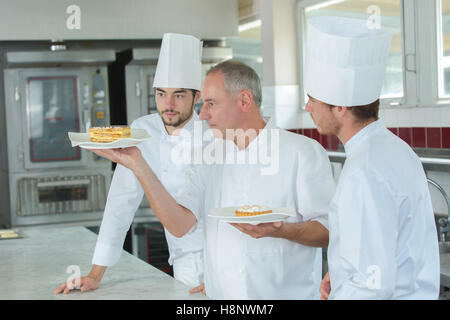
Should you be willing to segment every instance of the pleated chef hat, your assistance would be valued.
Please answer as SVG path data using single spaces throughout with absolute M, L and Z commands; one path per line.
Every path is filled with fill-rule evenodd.
M 328 16 L 309 18 L 308 24 L 306 48 L 305 73 L 304 85 L 307 93 L 312 97 L 328 104 L 348 107 L 365 105 L 373 102 L 379 98 L 382 88 L 392 35 L 381 29 L 369 29 L 365 20 Z
M 166 88 L 181 88 L 201 90 L 202 72 L 201 58 L 202 52 L 202 42 L 194 36 L 188 35 L 169 33 L 165 33 L 163 38 L 156 70 L 153 87 Z

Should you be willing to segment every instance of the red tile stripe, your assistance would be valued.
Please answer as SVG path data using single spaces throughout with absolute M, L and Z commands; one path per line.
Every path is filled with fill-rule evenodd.
M 403 127 L 401 128 L 388 128 L 392 133 L 398 136 L 412 147 L 415 148 L 427 148 L 450 149 L 450 127 L 434 128 L 436 127 Z M 341 144 L 337 137 L 321 135 L 315 128 L 307 128 L 301 129 L 287 129 L 290 131 L 295 133 L 304 135 L 308 137 L 316 140 L 326 149 L 330 151 L 338 150 L 340 144 Z

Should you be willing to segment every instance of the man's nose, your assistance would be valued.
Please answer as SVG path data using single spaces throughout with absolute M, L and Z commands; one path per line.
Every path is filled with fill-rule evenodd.
M 312 111 L 311 102 L 309 98 L 306 104 L 305 109 L 307 112 L 311 112 Z
M 208 120 L 210 118 L 207 105 L 204 103 L 200 112 L 199 117 L 200 120 Z
M 173 97 L 169 95 L 168 95 L 165 100 L 165 105 L 166 109 L 170 109 L 170 110 L 174 108 L 175 106 L 175 101 L 174 97 Z

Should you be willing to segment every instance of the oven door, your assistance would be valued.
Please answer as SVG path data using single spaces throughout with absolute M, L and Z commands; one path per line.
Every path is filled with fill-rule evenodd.
M 65 68 L 61 69 L 44 68 L 38 69 L 18 69 L 8 70 L 8 74 L 14 78 L 14 88 L 9 91 L 17 96 L 9 101 L 15 101 L 20 111 L 15 113 L 20 117 L 16 123 L 21 123 L 20 134 L 16 128 L 8 128 L 9 132 L 16 131 L 22 138 L 14 137 L 22 146 L 23 159 L 25 169 L 83 166 L 87 165 L 87 158 L 79 147 L 72 148 L 67 132 L 85 132 L 90 112 L 84 112 L 89 109 L 90 100 L 81 95 L 81 91 L 90 94 L 90 70 Z
M 153 86 L 153 82 L 156 70 L 156 65 L 151 64 L 149 65 L 127 65 L 125 69 L 126 77 L 126 87 L 127 109 L 127 120 L 128 124 L 140 117 L 152 113 L 156 113 L 157 111 L 155 99 L 155 92 Z

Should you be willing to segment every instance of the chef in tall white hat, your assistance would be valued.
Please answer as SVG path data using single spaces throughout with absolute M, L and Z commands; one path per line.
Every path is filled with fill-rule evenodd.
M 173 148 L 181 148 L 180 144 L 187 143 L 190 148 L 196 147 L 193 141 L 185 138 L 194 137 L 193 131 L 196 122 L 200 121 L 193 108 L 199 98 L 202 78 L 202 67 L 201 62 L 202 44 L 200 40 L 190 35 L 168 33 L 164 35 L 153 84 L 158 113 L 147 115 L 132 122 L 131 127 L 145 129 L 153 138 L 137 146 L 143 157 L 166 190 L 175 198 L 178 191 L 186 182 L 185 173 L 188 163 L 184 164 L 173 156 Z M 92 262 L 93 266 L 89 275 L 81 278 L 81 291 L 89 291 L 97 288 L 107 267 L 116 264 L 122 253 L 124 240 L 143 197 L 144 193 L 142 186 L 132 171 L 118 163 L 114 173 Z M 200 219 L 195 228 L 182 237 L 178 237 L 167 231 L 165 220 L 161 219 L 164 228 L 169 250 L 169 262 L 173 267 L 174 277 L 191 287 L 197 286 L 203 282 L 203 223 Z M 68 292 L 72 287 L 62 284 L 54 293 Z M 121 150 L 127 152 L 137 151 L 136 147 Z
M 314 17 L 308 21 L 304 84 L 309 98 L 306 107 L 321 134 L 336 135 L 345 147 L 346 159 L 329 212 L 329 236 L 328 259 L 329 272 L 322 281 L 320 290 L 323 299 L 437 299 L 439 292 L 439 259 L 437 238 L 433 212 L 425 174 L 419 158 L 408 145 L 388 130 L 378 116 L 379 100 L 385 73 L 391 39 L 391 34 L 381 29 L 370 28 L 365 20 L 336 17 Z

